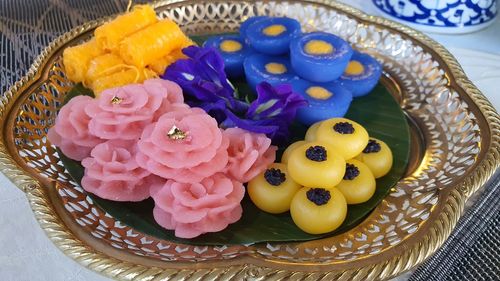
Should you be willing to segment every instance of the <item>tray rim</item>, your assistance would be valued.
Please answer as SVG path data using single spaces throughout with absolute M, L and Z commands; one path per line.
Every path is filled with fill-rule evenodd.
M 342 270 L 341 275 L 355 279 L 374 278 L 386 279 L 407 270 L 420 263 L 432 254 L 450 234 L 463 211 L 464 205 L 468 198 L 486 182 L 500 165 L 500 120 L 498 114 L 491 104 L 466 76 L 455 58 L 441 45 L 420 32 L 387 19 L 367 15 L 360 11 L 347 5 L 328 0 L 311 1 L 305 0 L 305 2 L 324 5 L 340 11 L 363 22 L 384 26 L 412 39 L 433 50 L 443 61 L 443 67 L 447 68 L 455 79 L 451 79 L 471 100 L 486 120 L 490 132 L 489 145 L 484 158 L 471 173 L 465 176 L 460 185 L 453 189 L 441 213 L 423 236 L 404 252 L 389 259 L 365 266 Z M 76 237 L 62 221 L 53 207 L 50 199 L 38 182 L 32 178 L 12 159 L 4 146 L 0 146 L 0 170 L 18 187 L 25 192 L 37 220 L 53 243 L 66 254 L 81 264 L 108 277 L 130 280 L 150 280 L 150 278 L 166 278 L 179 273 L 179 268 L 170 268 L 148 267 L 120 260 L 90 248 L 87 244 Z M 1 128 L 4 129 L 4 121 L 20 95 L 35 85 L 41 78 L 42 70 L 56 51 L 67 41 L 104 22 L 111 17 L 107 17 L 83 24 L 60 36 L 49 44 L 35 60 L 27 74 L 12 86 L 1 99 L 0 112 Z M 251 264 L 235 265 L 230 267 L 187 269 L 182 269 L 188 274 L 183 279 L 202 277 L 208 281 L 224 274 L 236 277 L 280 274 L 280 278 L 301 279 L 307 277 L 311 278 L 310 273 L 295 271 L 293 269 L 279 270 L 261 265 Z M 154 7 L 192 1 L 172 0 L 154 2 Z M 320 278 L 329 276 L 330 272 L 319 272 L 315 277 Z

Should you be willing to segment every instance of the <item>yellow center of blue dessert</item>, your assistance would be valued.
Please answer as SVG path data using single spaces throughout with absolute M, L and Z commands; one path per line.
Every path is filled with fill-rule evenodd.
M 314 55 L 327 55 L 332 54 L 335 50 L 331 43 L 321 40 L 310 40 L 305 44 L 304 49 L 307 54 Z
M 283 25 L 277 24 L 273 24 L 275 25 L 271 25 L 263 29 L 262 33 L 268 36 L 277 36 L 281 34 L 286 31 L 286 27 Z
M 265 66 L 265 68 L 268 73 L 275 74 L 282 74 L 286 72 L 287 70 L 286 66 L 283 64 L 271 62 L 272 63 L 267 63 Z
M 330 98 L 333 94 L 325 88 L 317 86 L 312 86 L 314 87 L 309 87 L 306 91 L 306 92 L 310 97 L 321 100 L 325 100 Z
M 242 49 L 242 46 L 240 42 L 233 40 L 223 40 L 220 44 L 220 49 L 225 52 L 236 52 Z
M 350 75 L 359 75 L 363 73 L 364 71 L 364 67 L 360 62 L 355 60 L 351 60 L 345 70 L 345 74 Z

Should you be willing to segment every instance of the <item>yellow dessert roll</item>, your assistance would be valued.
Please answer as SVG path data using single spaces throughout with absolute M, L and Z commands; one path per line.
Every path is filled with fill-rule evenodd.
M 107 53 L 109 54 L 104 54 L 94 58 L 89 63 L 86 75 L 84 80 L 87 85 L 91 85 L 94 81 L 100 77 L 106 76 L 120 71 L 125 69 L 129 69 L 118 55 L 111 53 Z
M 147 69 L 140 69 L 130 66 L 129 69 L 114 73 L 106 76 L 100 77 L 92 83 L 91 87 L 97 98 L 101 92 L 107 89 L 123 86 L 129 84 L 136 83 L 140 83 L 148 79 L 152 78 L 157 77 L 156 73 L 151 70 Z
M 134 65 L 141 68 L 152 64 L 156 61 L 170 54 L 173 50 L 180 49 L 188 39 L 176 23 L 170 20 L 162 20 L 139 31 L 122 40 L 120 44 L 119 53 L 126 63 Z
M 85 78 L 87 71 L 89 62 L 94 58 L 102 54 L 103 54 L 103 50 L 100 48 L 95 39 L 93 39 L 85 43 L 72 47 L 66 48 L 63 53 L 63 62 L 66 74 L 69 80 L 76 82 L 83 82 Z
M 131 12 L 125 14 L 117 17 L 113 20 L 97 28 L 94 33 L 98 44 L 104 49 L 110 51 L 118 51 L 119 43 L 126 37 L 148 26 L 157 22 L 156 14 L 153 8 L 148 5 L 138 5 L 133 8 Z
M 182 49 L 192 45 L 196 45 L 197 44 L 187 37 L 185 37 L 185 40 L 182 45 L 181 48 L 173 50 L 171 53 L 164 57 L 157 60 L 150 65 L 149 64 L 149 68 L 156 72 L 156 73 L 160 75 L 163 74 L 168 66 L 178 60 L 187 58 L 187 56 L 183 54 Z
M 178 60 L 186 58 L 186 56 L 182 53 L 182 49 L 177 49 L 173 51 L 168 55 L 162 58 L 161 58 L 149 65 L 149 68 L 156 72 L 156 73 L 160 75 L 163 74 L 168 66 Z

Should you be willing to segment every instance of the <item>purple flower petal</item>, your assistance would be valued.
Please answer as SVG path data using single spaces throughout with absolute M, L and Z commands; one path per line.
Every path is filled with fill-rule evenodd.
M 195 46 L 191 46 L 183 49 L 183 52 L 190 58 L 178 60 L 168 67 L 166 71 L 161 77 L 168 80 L 175 82 L 181 86 L 186 94 L 199 101 L 212 102 L 216 102 L 223 100 L 228 103 L 228 106 L 233 107 L 238 110 L 242 109 L 241 103 L 238 103 L 235 98 L 235 89 L 228 80 L 224 71 L 224 63 L 220 55 L 215 48 L 202 48 Z M 243 109 L 247 109 L 245 105 Z
M 249 119 L 241 118 L 237 116 L 233 113 L 229 111 L 225 111 L 227 119 L 222 122 L 221 125 L 223 128 L 236 127 L 241 128 L 252 132 L 265 134 L 269 137 L 272 138 L 279 129 L 279 125 L 268 121 L 269 120 L 262 120 L 258 121 Z
M 181 86 L 186 96 L 186 101 L 189 105 L 200 107 L 212 116 L 217 119 L 222 127 L 238 127 L 252 132 L 265 134 L 272 139 L 274 143 L 285 141 L 289 135 L 289 125 L 293 122 L 298 108 L 307 104 L 300 94 L 295 93 L 289 84 L 274 86 L 264 81 L 256 86 L 257 99 L 250 104 L 238 99 L 234 87 L 228 80 L 224 71 L 224 63 L 222 58 L 215 48 L 204 48 L 192 46 L 183 49 L 183 53 L 189 58 L 179 60 L 168 67 L 162 78 L 175 82 Z
M 240 117 L 226 109 L 225 113 L 227 118 L 221 125 L 228 127 L 239 127 L 246 130 L 258 133 L 264 133 L 276 143 L 280 143 L 286 141 L 289 136 L 289 126 L 294 120 L 297 109 L 301 106 L 305 106 L 307 103 L 299 94 L 294 93 L 290 85 L 281 85 L 274 87 L 266 82 L 262 82 L 257 86 L 258 98 L 250 106 L 244 117 Z
M 272 123 L 279 124 L 279 129 L 273 134 L 280 136 L 288 136 L 288 128 L 295 118 L 296 112 L 299 107 L 307 105 L 307 103 L 302 96 L 294 92 L 289 84 L 283 84 L 274 87 L 265 81 L 256 86 L 258 97 L 250 106 L 245 116 L 247 118 L 256 121 L 267 120 L 266 124 Z

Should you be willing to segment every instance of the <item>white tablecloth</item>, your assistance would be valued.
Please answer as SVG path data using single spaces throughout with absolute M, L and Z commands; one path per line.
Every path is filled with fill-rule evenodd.
M 33 216 L 24 194 L 9 182 L 1 173 L 0 176 L 0 280 L 10 281 L 37 280 L 57 281 L 68 280 L 109 280 L 81 266 L 66 256 L 55 247 L 45 235 L 38 225 Z M 500 107 L 500 95 L 498 91 L 498 84 L 500 80 L 500 20 L 495 23 L 487 29 L 477 33 L 462 35 L 430 35 L 451 50 L 462 65 L 468 76 L 490 100 L 499 111 Z M 365 5 L 370 1 L 364 0 L 343 1 L 371 13 L 377 13 L 371 5 Z M 397 280 L 405 280 L 408 275 L 403 275 Z

